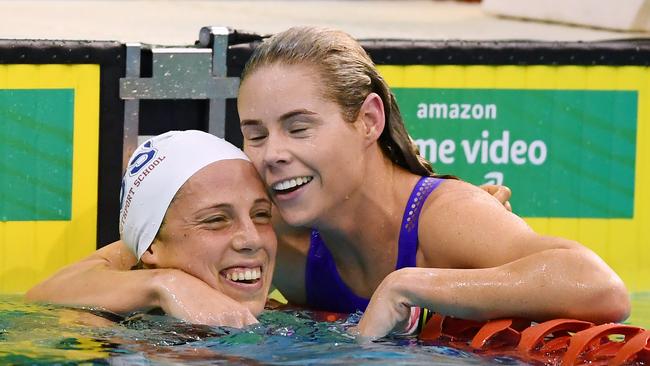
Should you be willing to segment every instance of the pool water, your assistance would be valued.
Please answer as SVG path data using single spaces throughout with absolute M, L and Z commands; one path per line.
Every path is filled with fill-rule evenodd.
M 166 316 L 138 314 L 125 318 L 115 318 L 117 322 L 94 316 L 90 312 L 56 306 L 25 304 L 19 296 L 1 295 L 0 300 L 0 364 L 63 365 L 206 365 L 258 365 L 263 364 L 286 365 L 321 364 L 330 365 L 348 364 L 363 365 L 461 365 L 492 364 L 523 365 L 521 361 L 508 357 L 487 358 L 443 346 L 424 343 L 414 339 L 402 338 L 390 338 L 360 346 L 345 331 L 358 321 L 359 315 L 354 313 L 346 319 L 333 322 L 317 322 L 309 311 L 267 310 L 260 318 L 260 323 L 242 330 L 223 327 L 211 327 L 187 324 Z M 650 329 L 650 293 L 633 295 L 633 313 L 628 323 Z

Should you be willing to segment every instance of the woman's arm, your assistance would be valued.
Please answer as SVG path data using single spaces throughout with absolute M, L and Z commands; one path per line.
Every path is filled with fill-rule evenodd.
M 411 306 L 425 307 L 443 314 L 469 319 L 484 320 L 505 317 L 523 317 L 539 321 L 560 317 L 576 318 L 599 323 L 624 320 L 629 314 L 630 304 L 627 291 L 621 279 L 594 253 L 578 243 L 566 239 L 542 236 L 535 233 L 518 217 L 505 210 L 499 202 L 477 188 L 461 182 L 449 181 L 440 186 L 425 207 L 420 219 L 419 239 L 421 258 L 417 258 L 420 266 L 430 268 L 407 268 L 399 270 L 386 277 L 372 297 L 371 302 L 359 325 L 359 330 L 363 336 L 378 337 L 385 335 L 407 317 Z
M 160 307 L 169 315 L 194 323 L 240 327 L 257 322 L 250 311 L 235 301 L 213 289 L 202 281 L 182 271 L 173 269 L 161 269 L 129 270 L 136 263 L 136 259 L 123 243 L 118 241 L 100 249 L 87 258 L 62 269 L 49 278 L 35 286 L 27 292 L 26 298 L 31 301 L 49 302 L 70 305 L 79 305 L 100 307 L 116 313 L 123 313 Z

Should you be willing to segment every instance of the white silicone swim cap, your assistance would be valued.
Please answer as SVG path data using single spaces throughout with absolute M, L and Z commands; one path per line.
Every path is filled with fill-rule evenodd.
M 171 131 L 151 138 L 137 148 L 129 160 L 129 164 L 123 178 L 120 197 L 120 214 L 119 229 L 121 239 L 139 259 L 153 241 L 159 229 L 167 209 L 176 193 L 185 182 L 200 169 L 216 161 L 235 159 L 249 160 L 241 150 L 224 140 L 202 131 L 190 130 L 186 131 Z

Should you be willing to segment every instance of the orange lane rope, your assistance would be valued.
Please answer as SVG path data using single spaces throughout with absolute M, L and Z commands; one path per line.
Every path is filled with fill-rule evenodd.
M 421 309 L 419 316 L 418 338 L 424 343 L 450 347 L 488 357 L 507 356 L 534 364 L 555 365 L 581 365 L 588 364 L 592 366 L 650 365 L 650 331 L 636 326 L 614 323 L 596 325 L 590 322 L 571 319 L 556 319 L 540 323 L 535 323 L 528 320 L 516 318 L 498 319 L 484 322 L 447 317 Z M 333 321 L 346 319 L 349 314 L 315 311 L 312 315 L 316 321 Z
M 588 322 L 570 319 L 557 319 L 537 324 L 521 319 L 501 319 L 484 322 L 465 320 L 433 314 L 423 326 L 419 334 L 419 339 L 426 343 L 430 342 L 445 345 L 486 356 L 510 356 L 525 361 L 550 365 L 645 365 L 650 364 L 650 331 L 636 326 L 612 323 L 598 325 Z

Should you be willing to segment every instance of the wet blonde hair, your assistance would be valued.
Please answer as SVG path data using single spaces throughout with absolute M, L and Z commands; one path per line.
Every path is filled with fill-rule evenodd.
M 431 164 L 420 155 L 417 147 L 405 128 L 403 120 L 394 96 L 384 79 L 380 76 L 373 62 L 358 42 L 345 32 L 331 29 L 311 27 L 294 27 L 273 36 L 258 46 L 247 63 L 241 76 L 243 84 L 246 77 L 261 67 L 276 64 L 294 65 L 307 64 L 316 67 L 323 85 L 323 93 L 325 98 L 339 104 L 343 117 L 347 122 L 355 122 L 361 107 L 368 95 L 373 92 L 379 95 L 384 105 L 386 126 L 380 136 L 378 142 L 385 155 L 394 163 L 417 175 L 428 176 L 435 174 Z

